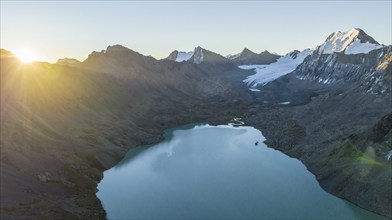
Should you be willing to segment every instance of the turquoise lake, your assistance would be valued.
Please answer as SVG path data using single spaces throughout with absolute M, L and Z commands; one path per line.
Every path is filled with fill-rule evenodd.
M 149 146 L 143 146 L 130 150 L 122 161 L 114 167 L 104 172 L 104 177 L 98 186 L 97 196 L 101 201 L 109 219 L 321 219 L 386 219 L 325 192 L 319 185 L 315 178 L 300 161 L 266 146 L 263 142 L 265 140 L 260 131 L 252 127 L 235 127 L 227 125 L 216 126 L 204 125 L 188 125 L 165 131 L 165 140 L 160 143 Z

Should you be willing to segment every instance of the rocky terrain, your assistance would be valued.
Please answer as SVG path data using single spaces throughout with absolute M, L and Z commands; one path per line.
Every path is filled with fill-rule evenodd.
M 266 137 L 269 145 L 303 161 L 311 172 L 315 174 L 323 188 L 334 194 L 369 210 L 391 217 L 392 213 L 392 190 L 390 186 L 392 179 L 392 162 L 387 156 L 392 149 L 392 132 L 389 123 L 392 112 L 392 98 L 391 94 L 392 84 L 392 46 L 385 46 L 367 53 L 345 54 L 344 51 L 328 54 L 320 53 L 319 47 L 299 65 L 296 70 L 264 86 L 258 88 L 261 90 L 253 95 L 262 103 L 269 103 L 275 110 L 271 112 L 263 106 L 254 107 L 255 114 L 249 117 L 249 121 L 256 122 L 255 126 L 261 129 Z M 360 30 L 357 39 L 373 39 Z M 274 129 L 282 132 L 280 136 L 275 135 Z M 328 36 L 326 43 L 332 38 Z
M 241 109 L 231 109 L 232 100 L 239 100 L 242 95 L 218 77 L 217 72 L 206 72 L 202 67 L 192 63 L 177 63 L 166 60 L 159 61 L 139 54 L 121 46 L 113 46 L 102 52 L 93 52 L 82 64 L 64 65 L 42 63 L 22 64 L 8 52 L 2 49 L 1 66 L 1 218 L 14 218 L 26 219 L 33 218 L 79 218 L 83 219 L 98 218 L 105 219 L 105 213 L 95 195 L 97 184 L 102 177 L 103 171 L 116 164 L 129 148 L 144 144 L 155 143 L 162 139 L 163 129 L 197 121 L 207 121 L 209 117 L 216 116 L 224 121 L 229 120 Z
M 364 53 L 345 54 L 345 50 L 358 41 L 367 44 L 365 32 L 355 31 L 333 34 L 292 72 L 268 83 L 257 85 L 258 92 L 250 91 L 242 81 L 254 71 L 239 69 L 233 61 L 213 52 L 197 47 L 190 58 L 183 63 L 168 59 L 160 60 L 145 56 L 119 45 L 111 46 L 100 52 L 94 52 L 83 62 L 64 60 L 56 64 L 42 63 L 21 64 L 9 51 L 1 49 L 1 219 L 52 219 L 56 218 L 105 219 L 105 213 L 95 193 L 103 172 L 117 163 L 130 148 L 140 145 L 160 142 L 164 129 L 192 122 L 228 123 L 233 117 L 243 117 L 246 123 L 261 130 L 269 145 L 301 160 L 317 178 L 323 188 L 362 207 L 392 218 L 391 195 L 392 161 L 386 158 L 392 143 L 391 122 L 392 104 L 391 100 L 392 58 L 391 46 L 381 46 L 373 39 L 372 44 L 377 49 Z M 323 53 L 324 49 L 336 43 L 336 39 L 347 34 L 354 37 L 337 52 Z

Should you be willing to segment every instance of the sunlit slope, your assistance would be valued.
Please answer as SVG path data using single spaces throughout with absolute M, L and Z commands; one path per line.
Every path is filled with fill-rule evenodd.
M 77 66 L 71 66 L 43 63 L 23 64 L 10 53 L 2 50 L 1 65 L 1 187 L 2 200 L 1 207 L 7 213 L 32 215 L 32 213 L 39 215 L 40 210 L 51 210 L 47 216 L 66 215 L 75 212 L 83 216 L 87 209 L 100 206 L 99 200 L 87 201 L 80 195 L 92 193 L 101 170 L 110 167 L 129 147 L 158 141 L 161 127 L 172 126 L 180 122 L 190 121 L 209 112 L 205 101 L 215 97 L 232 97 L 230 86 L 219 80 L 207 77 L 205 73 L 193 64 L 180 64 L 170 61 L 161 61 L 135 54 L 127 48 L 115 47 L 118 51 L 107 50 L 98 57 L 92 55 L 84 62 Z M 189 113 L 190 109 L 199 109 L 194 115 Z M 37 208 L 31 209 L 32 204 Z

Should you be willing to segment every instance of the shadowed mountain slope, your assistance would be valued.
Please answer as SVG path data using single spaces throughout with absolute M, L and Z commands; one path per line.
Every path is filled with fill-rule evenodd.
M 166 60 L 158 61 L 150 57 L 146 57 L 122 46 L 112 46 L 101 52 L 94 52 L 83 62 L 73 66 L 42 63 L 21 64 L 11 53 L 2 50 L 1 63 L 1 201 L 2 218 L 13 217 L 23 219 L 41 216 L 44 211 L 47 218 L 104 218 L 105 214 L 95 194 L 96 185 L 102 176 L 102 172 L 116 163 L 130 147 L 157 142 L 162 138 L 161 133 L 164 128 L 206 119 L 212 115 L 220 114 L 223 107 L 238 95 L 229 83 L 208 74 L 193 63 L 176 63 Z

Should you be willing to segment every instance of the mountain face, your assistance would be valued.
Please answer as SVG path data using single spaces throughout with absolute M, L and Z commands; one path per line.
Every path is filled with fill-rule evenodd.
M 362 207 L 392 217 L 391 199 L 392 190 L 390 186 L 390 179 L 392 175 L 392 169 L 390 157 L 392 138 L 392 130 L 386 125 L 392 116 L 392 46 L 382 46 L 359 29 L 353 29 L 344 33 L 338 32 L 331 34 L 324 43 L 319 46 L 292 71 L 268 83 L 257 86 L 257 92 L 252 93 L 259 101 L 282 107 L 270 114 L 255 114 L 251 120 L 264 120 L 266 124 L 263 132 L 267 137 L 269 143 L 282 151 L 298 158 L 305 163 L 311 172 L 315 174 L 321 186 L 329 192 L 353 202 Z M 269 136 L 269 126 L 278 127 L 282 136 Z M 294 120 L 298 127 L 292 128 L 288 127 L 287 117 Z M 274 63 L 260 68 L 260 74 L 274 66 Z M 265 72 L 251 81 L 262 80 Z M 303 128 L 302 138 L 296 139 L 301 133 L 299 128 Z M 288 136 L 293 136 L 287 140 L 281 140 Z M 281 121 L 286 121 L 286 123 L 280 127 Z M 281 65 L 273 68 L 277 69 L 285 66 Z M 282 103 L 288 103 L 284 109 Z M 292 53 L 293 58 L 299 53 Z M 270 120 L 275 117 L 279 119 Z M 354 53 L 348 51 L 358 51 Z M 369 164 L 379 164 L 374 166 Z
M 195 48 L 193 52 L 180 52 L 176 50 L 171 53 L 166 59 L 178 62 L 188 61 L 196 64 L 207 63 L 212 64 L 233 63 L 228 59 L 226 58 L 221 55 L 205 49 L 199 46 Z
M 391 73 L 392 69 L 391 65 L 392 55 L 392 46 L 383 46 L 378 44 L 373 38 L 369 36 L 363 31 L 359 29 L 352 29 L 344 33 L 336 32 L 330 35 L 324 43 L 316 48 L 315 52 L 298 67 L 294 74 L 298 79 L 317 81 L 318 83 L 329 84 L 355 83 L 361 87 L 364 92 L 375 94 L 390 93 L 391 89 L 392 77 Z M 354 51 L 359 52 L 361 53 L 354 53 Z M 367 46 L 372 45 L 372 47 Z
M 237 65 L 249 65 L 253 64 L 258 65 L 265 64 L 269 64 L 277 61 L 281 56 L 269 53 L 268 51 L 263 51 L 262 53 L 258 54 L 255 53 L 246 48 L 240 53 L 235 55 L 230 55 L 226 57 L 211 51 L 205 49 L 200 47 L 196 47 L 193 52 L 183 52 L 175 50 L 165 59 L 172 60 L 178 62 L 188 61 L 192 62 L 196 64 L 207 63 L 213 64 L 214 63 L 231 63 Z
M 315 53 L 303 62 L 294 73 L 298 79 L 316 81 L 323 84 L 354 83 L 359 84 L 364 92 L 375 94 L 390 93 L 391 89 L 392 77 L 391 73 L 392 69 L 391 65 L 392 55 L 392 46 L 386 46 L 379 49 L 373 50 L 368 53 L 354 54 L 332 53 L 334 54 L 321 54 Z
M 192 51 L 188 52 L 178 51 L 176 50 L 172 52 L 166 59 L 171 60 L 178 62 L 181 62 L 186 61 L 190 59 L 192 57 L 193 53 Z
M 304 80 L 310 80 L 324 84 L 349 83 L 349 82 L 356 83 L 366 92 L 378 94 L 391 91 L 390 85 L 391 83 L 391 69 L 390 65 L 391 59 L 391 46 L 383 46 L 377 43 L 373 38 L 369 36 L 361 29 L 352 29 L 345 32 L 336 32 L 331 34 L 324 43 L 318 46 L 314 50 L 294 51 L 279 59 L 278 62 L 268 65 L 259 67 L 250 65 L 246 66 L 241 66 L 241 68 L 250 69 L 255 68 L 256 74 L 248 77 L 244 81 L 250 86 L 264 85 L 274 79 L 294 71 L 294 75 L 299 79 Z M 274 73 L 277 77 L 273 77 L 270 73 Z
M 157 62 L 158 61 L 149 56 L 145 56 L 141 54 L 123 46 L 119 45 L 115 45 L 111 46 L 108 46 L 106 50 L 102 50 L 100 53 L 95 51 L 90 54 L 87 59 L 82 62 L 82 67 L 107 72 L 117 72 L 115 71 L 122 72 L 132 71 L 142 66 L 148 68 L 148 66 Z
M 205 49 L 200 47 L 196 47 L 194 51 L 193 56 L 188 60 L 196 64 L 207 63 L 216 64 L 220 64 L 229 62 L 229 60 L 221 55 Z
M 231 60 L 238 65 L 248 65 L 255 64 L 261 65 L 270 64 L 276 62 L 281 56 L 269 53 L 268 51 L 265 51 L 259 54 L 256 53 L 246 48 L 240 53 L 235 55 L 230 55 L 226 57 Z
M 156 60 L 116 44 L 100 52 L 92 52 L 88 58 L 77 66 L 41 63 L 22 64 L 17 58 L 7 51 L 1 51 L 1 158 L 0 162 L 1 196 L 1 219 L 38 219 L 42 218 L 55 219 L 105 219 L 105 213 L 100 202 L 96 197 L 96 187 L 104 171 L 118 162 L 131 147 L 159 142 L 162 138 L 163 129 L 179 125 L 214 119 L 223 122 L 238 114 L 236 109 L 224 109 L 233 99 L 244 100 L 234 87 L 216 74 L 201 70 L 198 65 L 188 62 L 177 63 L 166 60 Z
M 316 49 L 318 53 L 323 54 L 331 54 L 335 52 L 342 52 L 345 54 L 354 54 L 367 53 L 373 50 L 383 47 L 376 41 L 362 30 L 357 28 L 341 33 L 340 31 L 332 33 L 326 40 L 325 42 Z

